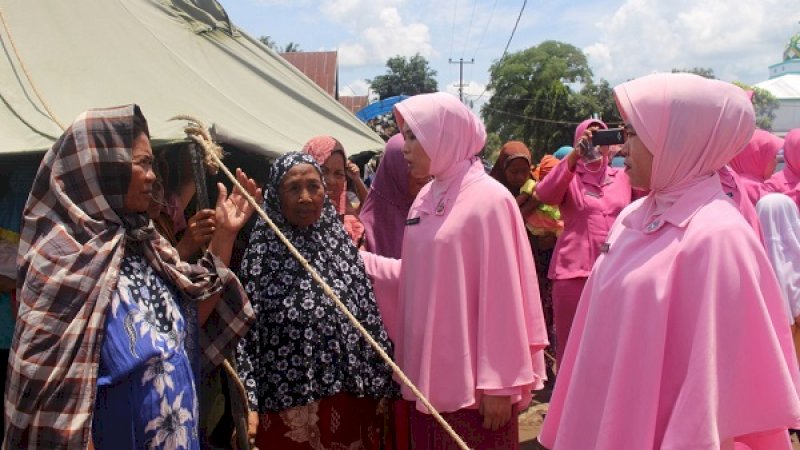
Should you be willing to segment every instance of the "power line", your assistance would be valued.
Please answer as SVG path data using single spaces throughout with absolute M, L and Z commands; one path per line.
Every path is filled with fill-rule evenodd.
M 554 124 L 567 125 L 577 125 L 582 122 L 568 121 L 563 121 L 548 119 L 533 117 L 510 112 L 501 110 L 484 105 L 484 108 L 502 114 L 515 117 L 537 122 L 550 123 Z
M 474 59 L 478 51 L 481 47 L 483 41 L 490 25 L 493 19 L 493 17 L 498 1 L 499 0 L 495 0 L 491 11 L 481 36 L 472 59 Z
M 497 6 L 498 0 L 495 0 L 493 4 L 492 9 L 489 15 L 489 19 L 487 21 L 477 45 L 473 54 L 472 60 L 474 60 L 477 55 L 477 53 L 480 49 L 483 41 L 490 25 L 493 19 L 493 16 Z M 468 76 L 471 80 L 473 72 L 473 67 L 470 67 L 469 74 Z
M 475 11 L 477 6 L 477 0 L 473 0 L 473 6 L 470 17 L 469 25 L 467 29 L 467 34 L 463 41 L 462 49 L 460 58 L 463 59 L 467 43 L 470 37 L 474 18 Z
M 506 56 L 508 49 L 517 29 L 519 23 L 521 19 L 523 13 L 527 4 L 527 0 L 523 0 L 523 3 L 513 29 L 507 43 L 502 55 L 500 58 L 500 62 Z M 488 82 L 487 85 L 482 92 L 475 101 L 476 102 L 480 100 L 485 93 L 488 87 Z
M 453 56 L 453 49 L 455 32 L 457 13 L 458 0 L 453 0 L 453 22 L 451 34 L 450 48 L 448 54 L 449 58 Z M 452 66 L 448 66 L 451 68 L 450 73 L 450 78 L 452 78 Z

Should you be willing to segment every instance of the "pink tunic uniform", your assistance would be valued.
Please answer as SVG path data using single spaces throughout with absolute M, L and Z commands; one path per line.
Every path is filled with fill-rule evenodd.
M 478 407 L 482 393 L 509 396 L 519 409 L 526 407 L 533 389 L 541 388 L 545 373 L 542 349 L 547 345 L 546 331 L 541 310 L 534 263 L 518 206 L 506 188 L 484 173 L 481 162 L 472 157 L 482 148 L 485 135 L 479 120 L 452 95 L 441 93 L 413 97 L 395 106 L 431 159 L 431 173 L 436 178 L 422 189 L 410 210 L 403 242 L 402 260 L 390 259 L 362 252 L 368 272 L 375 282 L 376 296 L 388 331 L 395 343 L 395 356 L 401 368 L 439 411 L 449 412 Z M 403 387 L 403 398 L 416 401 L 411 391 Z M 417 409 L 426 412 L 422 404 L 417 402 Z
M 754 450 L 791 449 L 786 428 L 795 424 L 800 416 L 797 388 L 798 374 L 779 287 L 760 242 L 724 192 L 715 173 L 747 142 L 755 124 L 752 106 L 737 86 L 688 74 L 657 74 L 619 85 L 614 91 L 621 113 L 654 157 L 649 195 L 626 208 L 620 215 L 586 285 L 540 439 L 547 448 L 554 450 L 733 449 L 736 441 Z

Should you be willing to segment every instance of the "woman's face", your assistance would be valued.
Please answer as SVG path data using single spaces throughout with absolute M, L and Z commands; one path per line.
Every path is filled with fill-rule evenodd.
M 324 200 L 324 190 L 320 174 L 311 164 L 298 164 L 290 169 L 283 178 L 280 184 L 278 193 L 281 206 L 281 212 L 289 223 L 297 227 L 306 228 L 317 222 L 321 216 Z
M 129 212 L 146 212 L 150 206 L 153 184 L 156 179 L 156 175 L 153 169 L 153 161 L 154 159 L 149 139 L 146 134 L 142 133 L 133 140 L 132 159 L 132 170 L 130 183 L 124 201 L 124 209 Z
M 531 171 L 530 163 L 526 159 L 519 157 L 510 161 L 507 165 L 504 172 L 506 180 L 512 190 L 519 190 L 530 177 Z
M 405 140 L 402 152 L 409 165 L 410 176 L 415 178 L 422 179 L 430 176 L 430 168 L 431 160 L 420 143 L 416 138 L 413 132 L 409 127 L 407 123 L 403 123 L 402 132 Z
M 342 192 L 345 188 L 346 184 L 345 161 L 343 154 L 343 147 L 337 142 L 333 152 L 321 166 L 322 173 L 325 181 L 327 192 L 330 193 Z
M 639 138 L 631 125 L 625 125 L 625 142 L 620 153 L 625 156 L 625 170 L 630 180 L 632 186 L 643 189 L 650 189 L 653 160 L 653 155 Z

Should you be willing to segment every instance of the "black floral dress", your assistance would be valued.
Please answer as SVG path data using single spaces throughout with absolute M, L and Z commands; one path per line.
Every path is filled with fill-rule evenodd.
M 392 380 L 391 368 L 385 363 L 321 289 L 263 220 L 259 219 L 253 230 L 241 264 L 240 276 L 256 312 L 256 323 L 240 343 L 237 360 L 240 376 L 245 384 L 251 410 L 263 413 L 281 412 L 314 404 L 319 400 L 340 394 L 373 399 L 394 398 L 397 394 L 397 387 Z M 277 189 L 286 172 L 297 164 L 310 164 L 319 169 L 310 156 L 297 153 L 289 153 L 278 159 L 273 165 L 265 195 L 265 211 L 382 347 L 391 355 L 393 348 L 382 323 L 371 285 L 357 250 L 346 233 L 333 207 L 327 199 L 320 219 L 313 225 L 305 229 L 293 227 L 282 217 Z

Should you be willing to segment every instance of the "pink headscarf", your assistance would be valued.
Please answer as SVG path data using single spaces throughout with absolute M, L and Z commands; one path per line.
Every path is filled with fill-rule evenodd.
M 796 178 L 800 178 L 800 128 L 795 128 L 786 135 L 784 139 L 784 153 L 785 167 L 789 169 L 794 174 Z
M 402 134 L 398 133 L 387 141 L 384 154 L 367 197 L 361 210 L 359 216 L 365 228 L 365 249 L 379 255 L 395 258 L 400 258 L 406 218 L 414 198 L 409 195 L 409 169 L 402 152 L 404 141 Z
M 658 216 L 678 199 L 689 187 L 725 166 L 745 145 L 753 133 L 755 117 L 752 105 L 738 86 L 715 80 L 696 80 L 698 76 L 690 74 L 655 74 L 626 82 L 614 88 L 615 99 L 623 118 L 632 125 L 640 139 L 654 156 L 650 186 L 650 193 L 646 198 L 651 217 Z M 717 102 L 708 101 L 708 91 L 718 92 Z M 675 130 L 692 130 L 691 134 Z M 664 103 L 664 98 L 670 99 L 668 103 Z
M 596 169 L 589 169 L 583 159 L 579 159 L 576 168 L 576 173 L 583 181 L 587 181 L 597 186 L 601 186 L 606 177 L 608 169 L 608 157 L 604 155 L 602 159 L 602 164 Z M 575 130 L 573 145 L 577 145 L 578 141 L 585 131 L 592 126 L 596 126 L 602 129 L 608 129 L 607 125 L 603 122 L 597 119 L 587 119 L 580 123 Z
M 430 174 L 435 177 L 441 175 L 460 162 L 470 160 L 482 150 L 486 141 L 486 131 L 479 118 L 454 96 L 443 92 L 414 96 L 394 105 L 398 126 L 402 129 L 403 123 L 407 123 L 431 160 Z
M 765 180 L 765 171 L 768 165 L 775 160 L 779 150 L 783 145 L 783 140 L 769 132 L 761 129 L 756 129 L 748 143 L 740 153 L 730 161 L 730 165 L 736 172 L 762 182 Z
M 338 141 L 334 138 L 330 136 L 318 136 L 309 140 L 304 146 L 302 151 L 312 156 L 321 167 L 333 153 Z M 339 215 L 345 214 L 346 210 L 346 191 L 343 189 L 329 194 L 331 200 Z M 346 162 L 347 158 L 343 150 L 335 150 L 342 155 Z
M 403 241 L 402 260 L 384 258 L 362 251 L 367 270 L 374 282 L 376 295 L 387 330 L 395 343 L 395 357 L 402 368 L 439 411 L 454 411 L 464 408 L 477 408 L 483 394 L 508 396 L 522 409 L 530 402 L 532 389 L 541 387 L 544 376 L 543 350 L 546 340 L 534 264 L 524 224 L 516 202 L 506 188 L 486 174 L 480 161 L 474 157 L 484 145 L 486 133 L 479 119 L 454 96 L 444 93 L 416 95 L 394 106 L 399 125 L 407 123 L 430 158 L 434 180 L 423 187 L 411 207 Z M 403 386 L 403 398 L 414 401 L 414 395 Z M 424 406 L 417 402 L 417 410 L 424 411 Z

